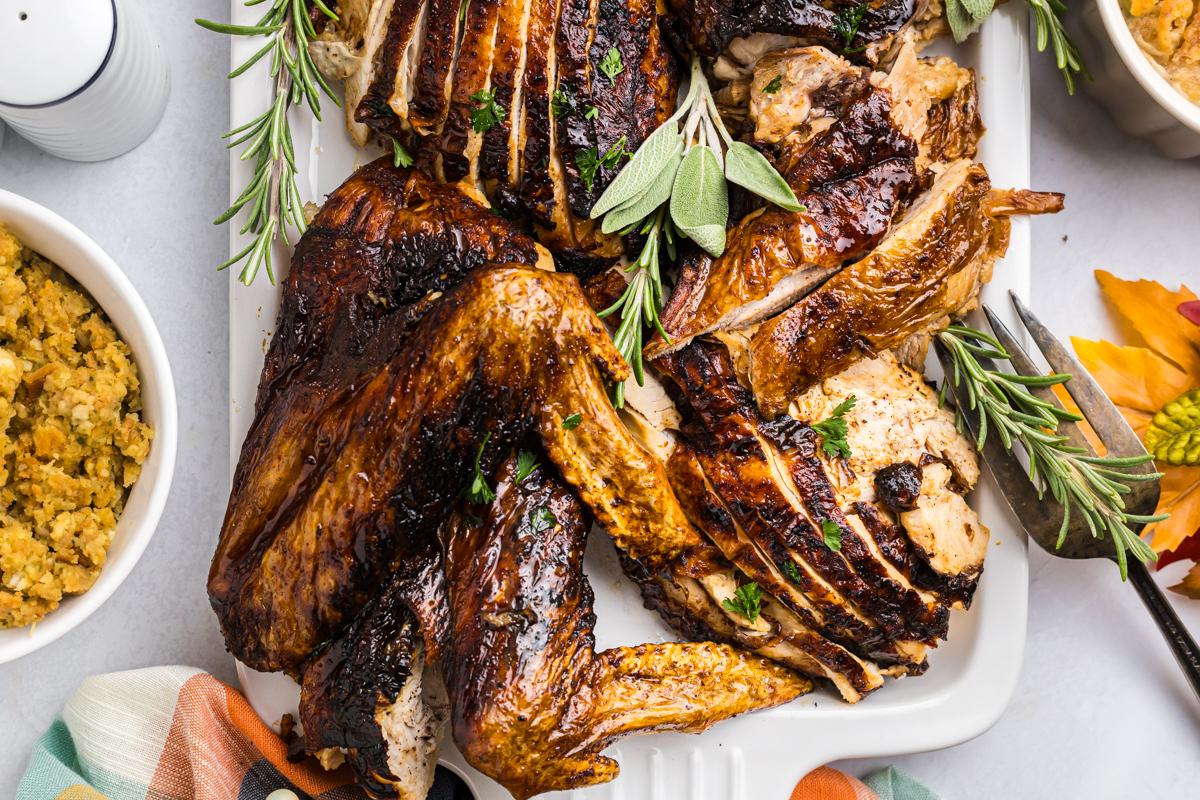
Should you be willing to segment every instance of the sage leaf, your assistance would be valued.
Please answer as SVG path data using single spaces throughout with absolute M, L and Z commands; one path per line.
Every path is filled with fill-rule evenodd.
M 716 156 L 708 146 L 700 145 L 691 148 L 679 167 L 671 193 L 670 212 L 674 224 L 714 257 L 723 253 L 725 241 L 725 227 L 728 217 L 728 191 L 725 177 Z M 719 229 L 719 237 L 714 233 L 713 228 Z
M 725 175 L 728 181 L 735 183 L 789 211 L 798 212 L 804 210 L 804 206 L 800 205 L 793 191 L 780 174 L 759 151 L 742 142 L 734 142 L 725 153 Z
M 977 23 L 983 23 L 991 13 L 994 7 L 994 0 L 960 0 L 961 4 L 974 20 Z
M 723 253 L 726 242 L 726 233 L 725 226 L 713 224 L 686 229 L 684 232 L 699 246 L 714 257 L 718 257 Z
M 968 36 L 979 28 L 980 22 L 976 21 L 963 4 L 963 0 L 946 0 L 946 9 L 947 19 L 956 42 L 963 42 Z
M 621 230 L 649 216 L 670 197 L 679 166 L 683 159 L 682 154 L 678 150 L 660 171 L 656 179 L 643 193 L 609 212 L 602 223 L 602 231 L 607 234 Z
M 643 143 L 602 195 L 590 213 L 590 218 L 596 219 L 610 210 L 630 201 L 650 187 L 671 158 L 682 150 L 682 139 L 676 123 L 668 122 L 656 129 Z

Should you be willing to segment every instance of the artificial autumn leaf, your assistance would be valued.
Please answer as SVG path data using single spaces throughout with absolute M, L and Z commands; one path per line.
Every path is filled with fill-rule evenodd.
M 1190 376 L 1153 351 L 1139 347 L 1121 347 L 1106 341 L 1096 342 L 1070 337 L 1080 361 L 1116 405 L 1142 412 L 1152 416 L 1165 404 L 1200 382 L 1200 372 Z
M 1186 324 L 1188 320 L 1179 320 L 1179 313 L 1169 313 L 1183 303 L 1197 300 L 1197 296 L 1184 286 L 1177 292 L 1170 292 L 1156 282 L 1144 280 L 1134 281 L 1123 281 L 1102 270 L 1098 270 L 1095 275 L 1105 293 L 1137 332 L 1153 350 L 1170 360 L 1185 372 L 1194 376 L 1200 375 L 1200 327 Z
M 1180 309 L 1196 302 L 1196 295 L 1185 287 L 1173 293 L 1152 280 L 1124 281 L 1104 271 L 1096 271 L 1097 278 L 1107 296 L 1149 347 L 1121 347 L 1111 343 L 1071 338 L 1080 361 L 1115 404 L 1136 433 L 1143 441 L 1155 414 L 1186 391 L 1200 387 L 1200 327 Z M 1152 548 L 1165 555 L 1159 559 L 1158 568 L 1179 559 L 1200 557 L 1200 478 L 1200 467 L 1176 466 L 1155 463 L 1164 474 L 1160 482 L 1160 499 L 1156 513 L 1170 513 L 1170 519 L 1146 527 L 1145 533 L 1152 533 Z M 1200 569 L 1194 567 L 1177 591 L 1200 599 Z
M 1176 592 L 1192 599 L 1200 600 L 1200 562 L 1192 566 L 1186 574 L 1182 582 L 1169 588 Z

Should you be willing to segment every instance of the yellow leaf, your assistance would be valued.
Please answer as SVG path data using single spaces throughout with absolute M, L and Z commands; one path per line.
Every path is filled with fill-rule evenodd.
M 1158 552 L 1173 551 L 1186 539 L 1200 529 L 1200 468 L 1183 466 L 1173 467 L 1156 462 L 1160 470 L 1165 473 L 1160 482 L 1160 499 L 1156 513 L 1170 513 L 1170 518 L 1160 523 L 1148 525 L 1145 531 L 1153 533 L 1152 547 Z
M 1200 563 L 1194 563 L 1180 584 L 1170 587 L 1171 590 L 1190 598 L 1200 600 Z
M 1152 415 L 1192 386 L 1195 380 L 1149 349 L 1136 347 L 1120 347 L 1107 341 L 1093 342 L 1072 336 L 1071 340 L 1079 360 L 1115 404 Z
M 1170 360 L 1188 374 L 1200 377 L 1200 327 L 1185 319 L 1177 310 L 1179 304 L 1198 299 L 1185 285 L 1177 292 L 1171 292 L 1156 282 L 1146 280 L 1124 281 L 1100 269 L 1095 274 L 1104 292 L 1154 351 Z

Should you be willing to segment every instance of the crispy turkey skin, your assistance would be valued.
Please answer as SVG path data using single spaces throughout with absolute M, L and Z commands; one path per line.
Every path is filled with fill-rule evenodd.
M 605 380 L 626 378 L 628 370 L 572 277 L 517 265 L 476 269 L 419 316 L 410 305 L 390 311 L 380 279 L 424 263 L 418 237 L 402 229 L 397 237 L 372 247 L 327 229 L 322 215 L 301 243 L 263 378 L 254 424 L 242 451 L 225 522 L 210 573 L 209 592 L 231 652 L 251 667 L 264 671 L 294 668 L 353 618 L 405 555 L 420 549 L 472 475 L 476 458 L 488 475 L 515 439 L 536 432 L 552 459 L 618 543 L 637 556 L 661 563 L 696 541 L 661 468 L 628 434 L 606 397 Z M 529 240 L 459 193 L 451 204 L 469 220 L 486 221 L 498 252 Z M 401 176 L 439 192 L 452 192 L 408 171 L 377 164 L 342 188 L 352 197 L 374 179 L 385 184 Z M 446 244 L 460 261 L 473 253 L 483 263 L 489 253 L 460 234 Z M 416 224 L 438 206 L 424 202 L 404 218 Z M 566 430 L 561 420 L 578 412 L 579 426 Z M 383 253 L 392 256 L 394 269 L 377 266 Z M 349 218 L 368 218 L 369 203 Z
M 592 590 L 582 570 L 587 530 L 586 512 L 552 465 L 543 463 L 519 481 L 515 457 L 503 464 L 497 477 L 496 498 L 475 521 L 460 512 L 443 528 L 453 629 L 447 648 L 446 684 L 450 694 L 452 735 L 469 764 L 504 785 L 519 800 L 548 791 L 578 788 L 612 780 L 619 771 L 615 761 L 599 754 L 610 744 L 633 733 L 668 730 L 699 732 L 732 715 L 785 703 L 812 688 L 810 682 L 787 669 L 724 644 L 650 644 L 595 652 Z

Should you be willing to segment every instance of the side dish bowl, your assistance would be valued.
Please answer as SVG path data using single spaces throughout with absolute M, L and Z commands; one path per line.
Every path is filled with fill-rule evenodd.
M 107 560 L 94 586 L 84 594 L 65 597 L 58 608 L 32 627 L 0 630 L 0 663 L 11 661 L 53 642 L 85 620 L 111 596 L 136 565 L 155 530 L 165 505 L 174 469 L 177 444 L 177 412 L 174 385 L 165 349 L 151 315 L 130 281 L 108 255 L 84 233 L 56 213 L 12 193 L 0 189 L 0 221 L 28 247 L 57 264 L 88 291 L 132 350 L 142 388 L 143 418 L 156 432 L 139 480 L 133 486 L 107 554 Z
M 1079 84 L 1088 95 L 1102 104 L 1119 129 L 1130 136 L 1151 142 L 1163 153 L 1171 158 L 1186 159 L 1200 155 L 1200 108 L 1176 89 L 1141 50 L 1129 29 L 1119 0 L 1097 0 L 1081 5 L 1067 24 L 1095 81 L 1080 80 Z

